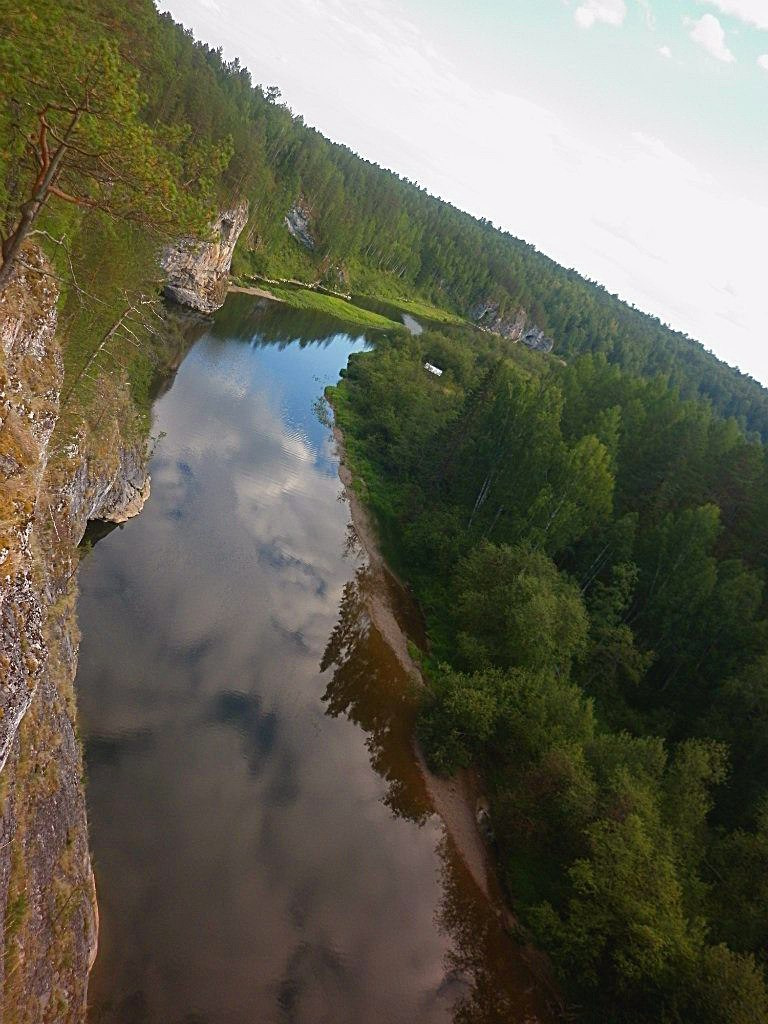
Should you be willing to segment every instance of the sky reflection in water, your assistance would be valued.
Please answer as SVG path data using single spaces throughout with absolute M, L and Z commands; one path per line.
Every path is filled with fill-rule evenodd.
M 78 688 L 88 765 L 88 797 L 101 917 L 101 948 L 91 983 L 92 1024 L 338 1024 L 524 1020 L 530 998 L 521 994 L 527 976 L 517 968 L 486 966 L 506 945 L 492 917 L 476 899 L 427 807 L 422 783 L 409 754 L 404 682 L 388 649 L 368 623 L 362 601 L 367 572 L 346 542 L 348 521 L 327 428 L 318 423 L 311 404 L 364 341 L 317 322 L 311 328 L 324 344 L 284 344 L 308 332 L 288 311 L 260 312 L 252 300 L 236 296 L 187 355 L 170 390 L 156 403 L 153 433 L 164 432 L 152 463 L 152 496 L 141 517 L 102 540 L 82 566 L 80 620 L 83 633 Z

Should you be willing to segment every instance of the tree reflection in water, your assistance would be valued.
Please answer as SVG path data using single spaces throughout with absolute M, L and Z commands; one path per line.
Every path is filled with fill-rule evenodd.
M 366 597 L 375 583 L 369 566 L 361 565 L 354 578 L 344 586 L 338 621 L 331 634 L 321 662 L 321 672 L 335 666 L 334 673 L 323 695 L 327 714 L 335 718 L 343 714 L 364 730 L 373 768 L 388 784 L 385 802 L 397 816 L 421 823 L 430 815 L 431 808 L 423 778 L 411 750 L 411 735 L 417 705 L 412 684 L 393 653 L 371 621 L 366 606 Z
M 344 588 L 338 618 L 321 661 L 321 671 L 334 670 L 322 698 L 331 717 L 345 715 L 365 732 L 372 767 L 387 784 L 384 800 L 393 813 L 421 825 L 432 815 L 432 809 L 425 783 L 412 746 L 417 697 L 414 685 L 369 615 L 370 602 L 390 588 L 377 569 L 363 563 Z M 452 1003 L 454 1024 L 525 1024 L 554 1020 L 554 1014 L 547 1004 L 544 982 L 536 976 L 535 955 L 515 942 L 505 930 L 498 912 L 481 893 L 445 831 L 438 845 L 442 898 L 437 912 L 439 929 L 451 939 L 451 947 L 446 956 L 444 978 L 437 996 Z

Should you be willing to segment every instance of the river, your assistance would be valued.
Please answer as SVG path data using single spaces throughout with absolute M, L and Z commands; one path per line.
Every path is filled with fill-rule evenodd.
M 410 744 L 412 701 L 402 670 L 365 612 L 368 569 L 354 538 L 329 428 L 318 420 L 312 404 L 366 339 L 332 322 L 234 294 L 187 353 L 170 387 L 153 408 L 152 494 L 141 516 L 100 540 L 82 562 L 79 612 L 82 640 L 77 688 L 86 753 L 89 818 L 101 919 L 99 952 L 90 985 L 91 1024 L 418 1024 L 544 1021 L 543 1000 L 524 959 L 471 879 L 431 808 Z

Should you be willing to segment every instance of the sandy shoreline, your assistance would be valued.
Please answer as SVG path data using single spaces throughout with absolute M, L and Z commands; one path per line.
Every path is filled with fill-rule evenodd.
M 504 899 L 491 855 L 478 825 L 477 812 L 480 806 L 487 806 L 476 774 L 471 771 L 462 771 L 450 779 L 441 778 L 429 770 L 423 753 L 414 739 L 413 749 L 433 810 L 441 819 L 447 834 L 470 875 L 507 931 L 520 943 L 521 933 L 518 920 Z M 383 585 L 366 588 L 366 604 L 371 620 L 393 652 L 405 672 L 420 686 L 427 685 L 408 648 L 408 640 L 387 599 L 387 576 L 403 589 L 403 585 L 389 568 L 379 549 L 377 533 L 368 511 L 354 490 L 352 472 L 347 462 L 343 434 L 334 424 L 333 435 L 339 460 L 339 474 L 350 509 L 352 527 L 359 543 L 367 558 L 371 573 Z M 560 1018 L 566 1010 L 554 978 L 551 963 L 544 952 L 523 940 L 520 951 L 532 975 L 547 997 L 554 1018 Z
M 440 778 L 429 770 L 422 752 L 414 741 L 414 750 L 434 810 L 442 820 L 449 835 L 473 879 L 483 893 L 507 919 L 511 927 L 515 923 L 511 912 L 504 906 L 489 853 L 477 823 L 476 812 L 481 796 L 476 778 L 469 772 L 462 772 L 450 779 Z M 333 434 L 339 458 L 339 475 L 349 503 L 353 528 L 374 575 L 382 578 L 387 574 L 393 576 L 379 550 L 375 528 L 367 511 L 354 490 L 352 474 L 346 459 L 343 436 L 338 427 L 334 425 Z M 387 587 L 376 587 L 367 596 L 368 610 L 372 621 L 394 653 L 405 672 L 422 686 L 426 685 L 419 669 L 410 655 L 407 639 L 389 604 L 381 595 Z

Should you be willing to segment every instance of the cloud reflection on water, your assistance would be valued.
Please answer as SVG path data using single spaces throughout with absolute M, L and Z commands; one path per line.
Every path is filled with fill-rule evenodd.
M 352 722 L 323 715 L 319 663 L 354 564 L 344 557 L 347 511 L 338 501 L 339 480 L 328 472 L 326 439 L 295 410 L 293 379 L 280 376 L 277 353 L 205 337 L 191 350 L 172 389 L 158 403 L 153 433 L 165 432 L 153 462 L 153 496 L 141 517 L 97 546 L 84 567 L 80 613 L 84 638 L 78 682 L 83 721 L 92 751 L 118 749 L 119 756 L 90 758 L 89 802 L 102 915 L 102 945 L 92 983 L 93 1021 L 155 1024 L 197 1019 L 217 1024 L 252 1024 L 253 1020 L 312 1022 L 446 1020 L 446 1008 L 423 1014 L 424 996 L 441 986 L 446 940 L 432 923 L 439 896 L 434 851 L 438 829 L 394 820 L 382 800 L 386 785 L 370 768 L 364 736 Z M 319 377 L 316 353 L 303 350 L 307 374 Z M 350 341 L 336 341 L 336 368 L 346 362 Z M 285 364 L 295 371 L 295 355 L 286 347 Z M 151 744 L 130 742 L 137 735 L 152 736 Z
M 311 401 L 345 362 L 353 341 L 337 333 L 325 346 L 264 346 L 258 312 L 238 297 L 195 346 L 155 409 L 154 433 L 166 432 L 154 456 L 152 497 L 141 517 L 100 543 L 83 566 L 80 616 L 83 635 L 78 690 L 87 741 L 92 838 L 102 917 L 101 949 L 92 980 L 92 1024 L 326 1024 L 434 1024 L 451 1020 L 457 999 L 456 1021 L 524 1020 L 523 1008 L 512 1000 L 526 979 L 500 966 L 498 923 L 477 899 L 428 807 L 424 788 L 408 748 L 409 704 L 396 661 L 363 612 L 366 572 L 348 539 L 348 508 L 338 501 L 339 485 L 326 431 L 312 418 Z M 290 332 L 290 318 L 283 312 L 280 331 Z

